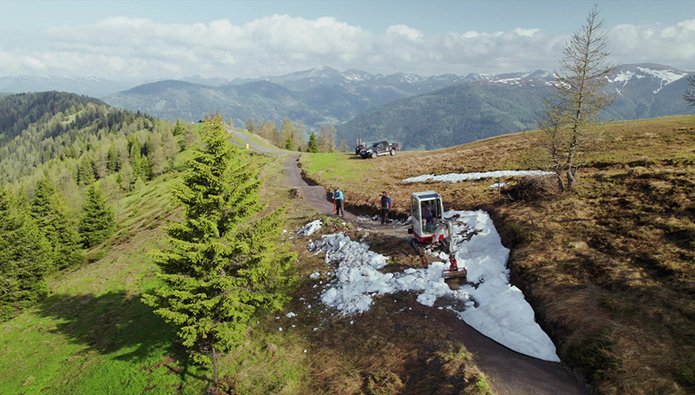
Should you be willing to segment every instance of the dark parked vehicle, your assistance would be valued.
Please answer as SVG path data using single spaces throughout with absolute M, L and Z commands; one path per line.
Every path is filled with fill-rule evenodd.
M 360 154 L 362 150 L 367 148 L 366 144 L 360 143 L 355 147 L 355 155 L 356 155 L 360 156 Z
M 396 152 L 400 150 L 400 146 L 398 143 L 394 143 L 390 144 L 387 140 L 374 143 L 371 147 L 361 149 L 359 154 L 363 159 L 370 158 L 376 158 L 379 156 L 390 154 L 392 156 L 396 154 Z

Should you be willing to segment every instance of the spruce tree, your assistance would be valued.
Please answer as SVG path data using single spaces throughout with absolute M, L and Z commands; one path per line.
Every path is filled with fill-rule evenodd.
M 312 131 L 309 140 L 308 145 L 307 152 L 313 153 L 317 153 L 319 151 L 316 138 L 314 131 Z
M 51 264 L 50 246 L 28 213 L 21 207 L 15 201 L 6 190 L 0 187 L 0 319 L 7 318 L 23 307 L 33 304 L 46 294 L 47 289 L 43 277 Z
M 179 151 L 179 147 L 175 137 L 169 129 L 165 129 L 162 133 L 161 144 L 163 150 L 163 154 L 166 160 L 167 164 L 167 170 L 173 168 L 174 163 L 176 155 Z
M 126 161 L 121 168 L 117 176 L 116 181 L 118 184 L 124 191 L 129 192 L 132 188 L 134 181 L 134 176 L 132 167 L 128 161 Z
M 177 198 L 183 205 L 184 215 L 183 220 L 168 227 L 172 248 L 155 254 L 155 261 L 160 267 L 164 285 L 144 297 L 144 302 L 156 308 L 155 313 L 179 327 L 178 336 L 196 362 L 212 366 L 212 382 L 217 383 L 217 358 L 220 352 L 228 351 L 244 339 L 249 321 L 260 314 L 279 309 L 288 299 L 286 292 L 292 281 L 290 270 L 295 257 L 282 249 L 277 242 L 280 236 L 283 213 L 280 209 L 257 221 L 251 221 L 261 208 L 258 199 L 259 190 L 258 169 L 252 166 L 238 148 L 229 144 L 221 116 L 215 116 L 204 123 L 203 147 L 196 150 L 193 159 L 189 161 L 182 182 L 174 191 Z
M 180 119 L 177 118 L 175 126 L 172 133 L 173 133 L 174 136 L 176 136 L 180 135 L 183 131 L 184 129 L 182 125 L 181 124 Z
M 95 177 L 92 160 L 85 155 L 81 160 L 78 166 L 77 173 L 77 180 L 80 185 L 90 185 L 95 181 Z
M 87 195 L 83 207 L 83 211 L 79 226 L 79 232 L 82 238 L 84 247 L 88 248 L 101 243 L 114 233 L 115 229 L 115 224 L 114 215 L 111 209 L 108 205 L 100 189 L 97 188 L 96 184 L 92 184 L 87 191 Z
M 82 250 L 80 243 L 80 238 L 75 226 L 71 223 L 67 207 L 51 182 L 47 179 L 42 179 L 37 184 L 35 194 L 31 204 L 31 215 L 51 245 L 53 265 L 57 270 L 81 263 L 83 259 Z

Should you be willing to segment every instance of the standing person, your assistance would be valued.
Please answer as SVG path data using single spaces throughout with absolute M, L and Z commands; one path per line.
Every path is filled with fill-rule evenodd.
M 336 209 L 336 215 L 344 217 L 344 195 L 342 191 L 340 189 L 336 188 L 336 189 L 333 196 L 334 196 L 335 209 Z
M 387 192 L 383 190 L 382 195 L 380 200 L 381 210 L 381 224 L 384 224 L 388 215 L 389 210 L 390 210 L 392 205 L 392 201 Z

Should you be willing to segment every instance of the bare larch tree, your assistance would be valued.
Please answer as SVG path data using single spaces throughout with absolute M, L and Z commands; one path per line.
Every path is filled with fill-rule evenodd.
M 603 89 L 608 80 L 607 76 L 614 68 L 606 62 L 609 55 L 607 48 L 608 40 L 600 19 L 598 10 L 595 6 L 587 17 L 585 24 L 571 36 L 569 42 L 565 44 L 559 70 L 555 72 L 555 96 L 546 102 L 546 112 L 539 126 L 545 132 L 547 145 L 551 161 L 551 167 L 557 176 L 560 188 L 564 191 L 572 190 L 575 183 L 575 177 L 578 166 L 577 155 L 585 149 L 590 127 L 596 121 L 597 113 L 610 102 Z

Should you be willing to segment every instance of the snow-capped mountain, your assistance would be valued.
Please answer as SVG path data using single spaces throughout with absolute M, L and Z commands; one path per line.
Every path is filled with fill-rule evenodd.
M 618 66 L 607 78 L 606 92 L 612 97 L 613 102 L 606 110 L 603 115 L 603 119 L 632 119 L 687 113 L 690 111 L 681 97 L 687 88 L 687 77 L 694 74 L 667 66 L 655 64 L 631 64 Z
M 621 89 L 630 86 L 630 87 L 643 86 L 654 87 L 651 92 L 655 94 L 659 93 L 664 87 L 688 76 L 688 72 L 657 64 L 635 64 L 631 65 L 623 65 L 617 68 L 607 79 L 611 85 L 615 88 L 617 94 L 621 94 Z

